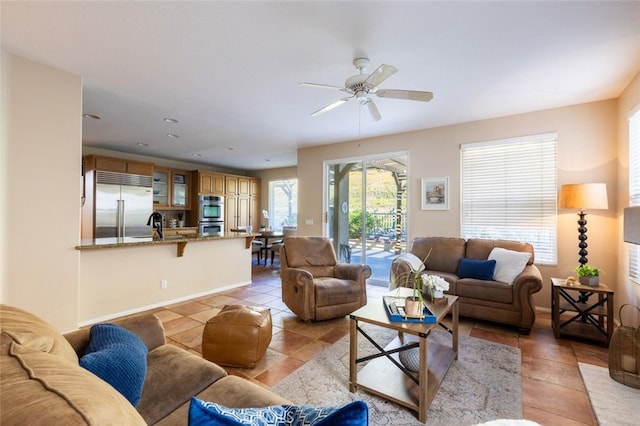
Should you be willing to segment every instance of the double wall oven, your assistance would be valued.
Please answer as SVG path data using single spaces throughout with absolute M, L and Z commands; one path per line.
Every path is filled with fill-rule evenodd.
M 198 232 L 202 235 L 221 235 L 224 231 L 224 197 L 212 195 L 200 195 L 198 205 Z

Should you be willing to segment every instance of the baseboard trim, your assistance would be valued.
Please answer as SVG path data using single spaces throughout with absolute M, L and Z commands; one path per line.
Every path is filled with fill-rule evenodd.
M 189 300 L 196 298 L 218 293 L 251 284 L 251 280 L 242 282 L 221 287 L 208 291 L 193 294 L 152 304 L 104 316 L 93 318 L 89 320 L 80 322 L 77 327 L 80 328 L 107 321 L 125 316 L 137 314 L 146 311 Z

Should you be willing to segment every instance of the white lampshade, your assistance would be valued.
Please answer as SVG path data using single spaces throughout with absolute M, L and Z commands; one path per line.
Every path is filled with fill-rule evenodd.
M 559 198 L 559 208 L 587 210 L 598 209 L 608 209 L 608 203 L 606 183 L 585 183 L 583 184 L 568 184 L 562 186 Z
M 635 206 L 633 207 L 628 207 L 624 209 L 624 241 L 630 243 L 640 245 L 640 206 Z

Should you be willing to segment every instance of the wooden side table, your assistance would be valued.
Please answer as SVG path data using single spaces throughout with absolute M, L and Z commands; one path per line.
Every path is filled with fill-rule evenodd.
M 551 300 L 552 320 L 552 325 L 555 337 L 558 338 L 563 335 L 593 340 L 608 345 L 613 333 L 613 321 L 614 291 L 602 283 L 597 287 L 586 286 L 578 283 L 571 285 L 567 284 L 564 279 L 556 278 L 551 278 L 552 286 Z M 561 321 L 560 315 L 564 313 L 575 314 L 569 318 L 564 317 Z M 594 295 L 598 300 L 593 300 Z

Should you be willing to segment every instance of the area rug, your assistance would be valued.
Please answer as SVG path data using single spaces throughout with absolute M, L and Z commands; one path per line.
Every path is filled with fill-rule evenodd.
M 579 368 L 589 396 L 590 400 L 600 426 L 614 425 L 638 425 L 640 420 L 640 389 L 629 387 L 615 381 L 610 377 L 608 369 L 603 367 L 582 363 L 578 363 Z
M 452 364 L 427 413 L 427 425 L 472 425 L 496 419 L 522 419 L 521 355 L 519 349 L 460 335 L 458 360 Z M 369 425 L 420 425 L 414 411 L 361 390 L 351 394 L 348 388 L 349 366 L 349 336 L 346 336 L 320 353 L 316 357 L 274 386 L 272 390 L 295 403 L 322 406 L 343 404 L 356 400 L 363 400 L 369 405 Z M 396 335 L 394 331 L 361 324 L 379 343 L 391 341 Z M 446 332 L 434 331 L 428 340 L 450 345 L 451 337 Z M 358 356 L 376 351 L 366 339 L 358 337 Z

